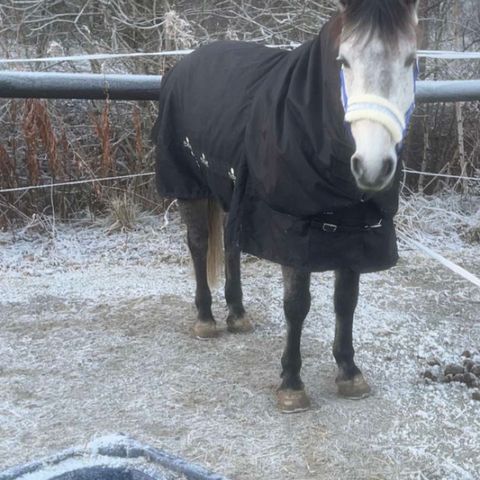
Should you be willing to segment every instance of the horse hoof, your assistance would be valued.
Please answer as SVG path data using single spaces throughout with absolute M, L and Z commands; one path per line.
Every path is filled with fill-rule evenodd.
M 233 333 L 248 333 L 253 331 L 254 327 L 248 315 L 245 315 L 241 317 L 231 316 L 229 315 L 227 319 L 227 328 L 228 332 Z
M 310 400 L 305 391 L 306 390 L 295 390 L 288 389 L 284 390 L 277 390 L 277 406 L 281 412 L 287 414 L 303 412 L 309 409 L 311 405 Z
M 214 338 L 218 336 L 218 332 L 216 327 L 216 323 L 213 321 L 196 321 L 193 327 L 193 332 L 194 336 L 198 339 L 203 340 Z
M 353 379 L 347 380 L 341 380 L 337 379 L 336 382 L 339 396 L 351 399 L 362 399 L 368 397 L 371 393 L 371 388 L 365 380 L 362 374 L 357 374 Z

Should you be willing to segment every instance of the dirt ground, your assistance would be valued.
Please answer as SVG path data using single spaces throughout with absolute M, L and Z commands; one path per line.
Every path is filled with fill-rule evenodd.
M 102 226 L 57 225 L 54 233 L 28 230 L 0 236 L 0 469 L 87 442 L 92 436 L 120 432 L 204 465 L 230 478 L 239 480 L 268 479 L 480 479 L 480 402 L 473 400 L 471 391 L 461 384 L 426 384 L 421 375 L 428 357 L 436 356 L 443 361 L 458 360 L 464 349 L 480 349 L 479 290 L 420 254 L 403 249 L 400 265 L 388 272 L 363 276 L 354 334 L 358 363 L 374 389 L 374 395 L 360 402 L 337 399 L 334 382 L 335 366 L 331 351 L 333 335 L 332 274 L 315 274 L 312 283 L 313 304 L 303 336 L 303 378 L 312 400 L 311 411 L 286 417 L 275 409 L 275 390 L 279 382 L 280 358 L 284 343 L 281 276 L 277 266 L 248 257 L 244 259 L 245 302 L 257 325 L 253 334 L 236 336 L 224 332 L 219 339 L 199 342 L 188 333 L 195 315 L 193 300 L 194 283 L 181 227 L 175 214 L 167 226 L 162 219 L 145 219 L 135 232 L 106 235 Z M 446 248 L 444 255 L 480 275 L 480 247 Z M 215 295 L 215 315 L 222 326 L 226 315 L 219 288 Z

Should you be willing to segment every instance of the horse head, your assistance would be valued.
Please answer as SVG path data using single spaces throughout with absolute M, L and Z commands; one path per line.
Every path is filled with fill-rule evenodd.
M 359 189 L 367 191 L 381 191 L 389 186 L 397 169 L 398 155 L 414 105 L 415 83 L 417 69 L 416 52 L 418 19 L 417 14 L 418 0 L 338 0 L 341 13 L 342 29 L 339 44 L 338 61 L 341 65 L 342 93 L 345 110 L 345 121 L 350 124 L 353 138 L 355 142 L 355 152 L 351 159 L 351 169 Z

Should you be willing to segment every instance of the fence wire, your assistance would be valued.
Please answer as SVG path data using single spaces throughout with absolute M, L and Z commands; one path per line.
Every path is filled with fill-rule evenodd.
M 399 230 L 398 234 L 400 239 L 412 247 L 420 251 L 438 262 L 456 274 L 460 276 L 474 285 L 480 288 L 480 279 L 468 271 L 434 251 L 417 240 L 414 239 L 405 232 Z M 22 187 L 0 190 L 0 194 L 7 193 L 33 190 L 40 189 L 54 188 L 64 186 L 71 186 L 92 183 L 102 182 L 112 180 L 119 180 L 143 177 L 153 177 L 156 172 L 146 172 L 146 173 L 88 179 L 70 182 L 55 183 L 42 185 Z M 438 176 L 457 179 L 467 179 L 480 181 L 480 178 L 438 174 L 427 172 L 421 172 L 404 169 L 403 172 L 407 174 L 420 174 L 430 176 Z M 169 208 L 176 202 L 172 202 L 168 208 L 166 214 L 167 216 Z
M 143 177 L 153 177 L 156 172 L 145 172 L 145 173 L 116 176 L 96 178 L 84 179 L 75 181 L 28 186 L 4 189 L 0 190 L 0 194 L 8 193 L 21 192 L 33 190 L 53 188 L 67 186 L 72 186 L 93 183 L 97 183 L 115 180 L 119 180 Z M 416 170 L 405 169 L 401 171 L 406 174 L 412 174 L 453 179 L 469 181 L 480 181 L 480 177 L 474 177 L 450 175 L 437 173 L 416 171 Z
M 86 184 L 93 183 L 97 183 L 114 180 L 118 180 L 135 178 L 142 177 L 151 177 L 155 175 L 155 172 L 148 172 L 144 173 L 127 175 L 97 178 L 85 179 L 76 181 L 46 184 L 30 186 L 12 188 L 0 190 L 0 194 L 27 191 L 33 190 L 53 188 L 65 186 L 70 186 Z
M 123 58 L 154 57 L 177 56 L 183 56 L 191 53 L 195 50 L 189 49 L 174 50 L 155 52 L 141 52 L 112 54 L 108 53 L 101 53 L 84 55 L 62 56 L 34 58 L 0 58 L 0 64 L 30 63 L 47 62 L 75 62 L 93 60 L 113 60 Z M 450 60 L 480 60 L 480 52 L 435 51 L 431 50 L 417 50 L 417 56 L 423 58 Z M 265 45 L 266 47 L 273 48 L 294 49 L 301 44 L 293 43 L 284 45 Z

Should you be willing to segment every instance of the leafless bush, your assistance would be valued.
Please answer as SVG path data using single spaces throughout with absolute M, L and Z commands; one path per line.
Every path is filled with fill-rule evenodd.
M 478 135 L 479 129 L 479 102 L 461 104 L 442 104 L 418 105 L 405 157 L 409 166 L 423 171 L 440 172 L 456 175 L 473 175 L 480 167 L 480 147 Z M 422 0 L 420 15 L 421 19 L 422 47 L 426 49 L 439 50 L 478 50 L 480 43 L 480 17 L 477 0 Z M 480 78 L 480 60 L 471 61 L 424 59 L 421 63 L 422 78 L 432 80 L 451 80 Z M 421 191 L 431 192 L 442 188 L 443 183 L 431 182 L 425 177 L 420 176 L 415 179 L 411 178 L 410 186 Z M 449 185 L 464 190 L 470 185 L 466 182 L 451 181 Z
M 106 229 L 107 233 L 111 233 L 117 231 L 125 232 L 133 229 L 137 221 L 140 211 L 138 206 L 132 197 L 125 192 L 123 195 L 115 196 L 109 200 L 107 209 L 108 215 L 106 218 Z

